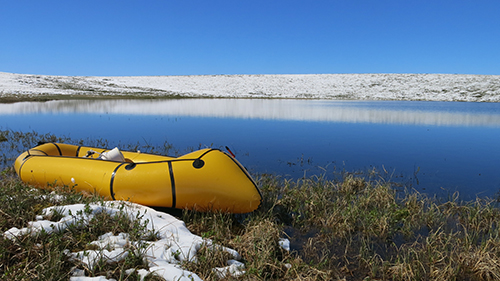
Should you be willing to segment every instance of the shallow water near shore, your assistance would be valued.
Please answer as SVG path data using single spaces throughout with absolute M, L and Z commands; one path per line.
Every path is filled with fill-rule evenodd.
M 115 146 L 137 143 L 155 145 L 161 145 L 166 142 L 175 148 L 171 154 L 185 153 L 192 149 L 209 146 L 224 149 L 226 145 L 234 152 L 238 160 L 253 173 L 272 173 L 295 179 L 312 176 L 323 176 L 330 179 L 341 177 L 343 173 L 360 171 L 366 175 L 375 168 L 384 179 L 397 181 L 418 191 L 443 196 L 459 191 L 462 197 L 488 196 L 493 197 L 500 189 L 500 169 L 497 164 L 500 159 L 500 104 L 494 103 L 425 102 L 405 101 L 349 101 L 250 99 L 183 99 L 179 100 L 73 100 L 42 102 L 24 102 L 9 104 L 0 104 L 0 130 L 33 131 L 78 139 L 105 139 Z

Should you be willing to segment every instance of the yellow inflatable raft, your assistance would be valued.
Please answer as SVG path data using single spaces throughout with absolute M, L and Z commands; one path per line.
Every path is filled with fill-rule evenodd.
M 204 211 L 217 210 L 234 213 L 247 213 L 255 210 L 261 204 L 261 195 L 253 179 L 242 165 L 235 159 L 223 151 L 216 149 L 202 149 L 177 158 L 136 152 L 121 152 L 116 149 L 111 150 L 58 143 L 46 143 L 33 148 L 21 154 L 15 161 L 15 169 L 22 181 L 43 188 L 58 185 L 74 186 L 75 190 L 93 192 L 115 200 L 127 200 L 144 205 Z

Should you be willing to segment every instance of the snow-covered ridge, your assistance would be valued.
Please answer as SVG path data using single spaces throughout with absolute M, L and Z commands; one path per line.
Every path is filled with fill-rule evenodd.
M 117 77 L 58 76 L 16 74 L 0 72 L 0 97 L 8 97 L 46 95 L 88 95 L 92 96 L 113 95 L 153 96 L 166 97 L 172 96 L 228 98 L 292 98 L 325 99 L 380 100 L 411 100 L 489 102 L 500 102 L 500 76 L 496 75 L 415 74 L 327 74 L 295 75 L 214 75 L 192 76 L 151 76 Z

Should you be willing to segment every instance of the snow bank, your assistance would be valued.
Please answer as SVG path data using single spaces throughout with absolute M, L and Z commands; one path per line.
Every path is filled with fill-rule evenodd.
M 173 96 L 227 98 L 291 98 L 324 99 L 381 100 L 411 100 L 489 102 L 500 102 L 500 76 L 488 75 L 417 74 L 332 74 L 310 75 L 225 75 L 179 76 L 111 77 L 84 77 L 13 74 L 0 72 L 0 97 L 47 95 L 123 95 L 168 97 Z
M 146 230 L 156 232 L 158 241 L 130 241 L 127 233 L 121 233 L 115 236 L 111 233 L 103 234 L 97 241 L 91 242 L 100 250 L 91 250 L 76 252 L 65 252 L 71 258 L 85 263 L 88 268 L 92 268 L 99 259 L 104 259 L 110 263 L 122 260 L 126 258 L 131 243 L 142 243 L 142 247 L 134 245 L 136 249 L 145 249 L 144 255 L 149 265 L 149 271 L 141 269 L 138 273 L 143 277 L 151 272 L 167 280 L 190 280 L 201 280 L 199 276 L 180 267 L 180 263 L 184 261 L 196 261 L 196 253 L 204 244 L 211 248 L 221 249 L 229 253 L 233 259 L 227 261 L 228 267 L 213 269 L 221 276 L 229 275 L 238 276 L 244 273 L 244 264 L 236 260 L 242 259 L 235 250 L 213 244 L 211 240 L 202 238 L 191 233 L 186 227 L 183 221 L 179 220 L 172 216 L 141 205 L 119 201 L 107 201 L 100 204 L 87 205 L 79 204 L 64 206 L 55 206 L 44 209 L 42 215 L 37 217 L 36 221 L 30 222 L 28 227 L 20 229 L 13 227 L 3 234 L 10 239 L 23 234 L 35 234 L 43 230 L 49 233 L 56 231 L 61 231 L 73 224 L 80 224 L 90 221 L 93 216 L 100 212 L 108 212 L 111 216 L 124 211 L 132 219 L 140 219 L 142 224 L 146 226 Z M 83 270 L 74 270 L 72 280 L 108 280 L 103 277 L 92 278 L 83 276 Z M 45 220 L 44 217 L 53 213 L 55 211 L 63 216 L 58 222 Z

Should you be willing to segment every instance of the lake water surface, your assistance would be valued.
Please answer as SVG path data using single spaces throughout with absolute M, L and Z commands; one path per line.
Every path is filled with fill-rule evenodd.
M 40 102 L 23 102 L 11 104 L 0 104 L 0 130 L 33 131 L 70 137 L 74 139 L 107 139 L 113 144 L 142 143 L 161 145 L 166 141 L 182 153 L 194 148 L 210 146 L 219 148 L 230 147 L 239 161 L 254 173 L 271 173 L 294 179 L 316 175 L 331 178 L 338 177 L 344 172 L 366 172 L 375 169 L 382 173 L 384 178 L 399 181 L 416 190 L 442 196 L 458 190 L 463 197 L 494 196 L 500 189 L 500 103 L 417 102 L 411 101 L 343 101 L 252 99 L 183 99 L 179 100 L 79 100 Z

